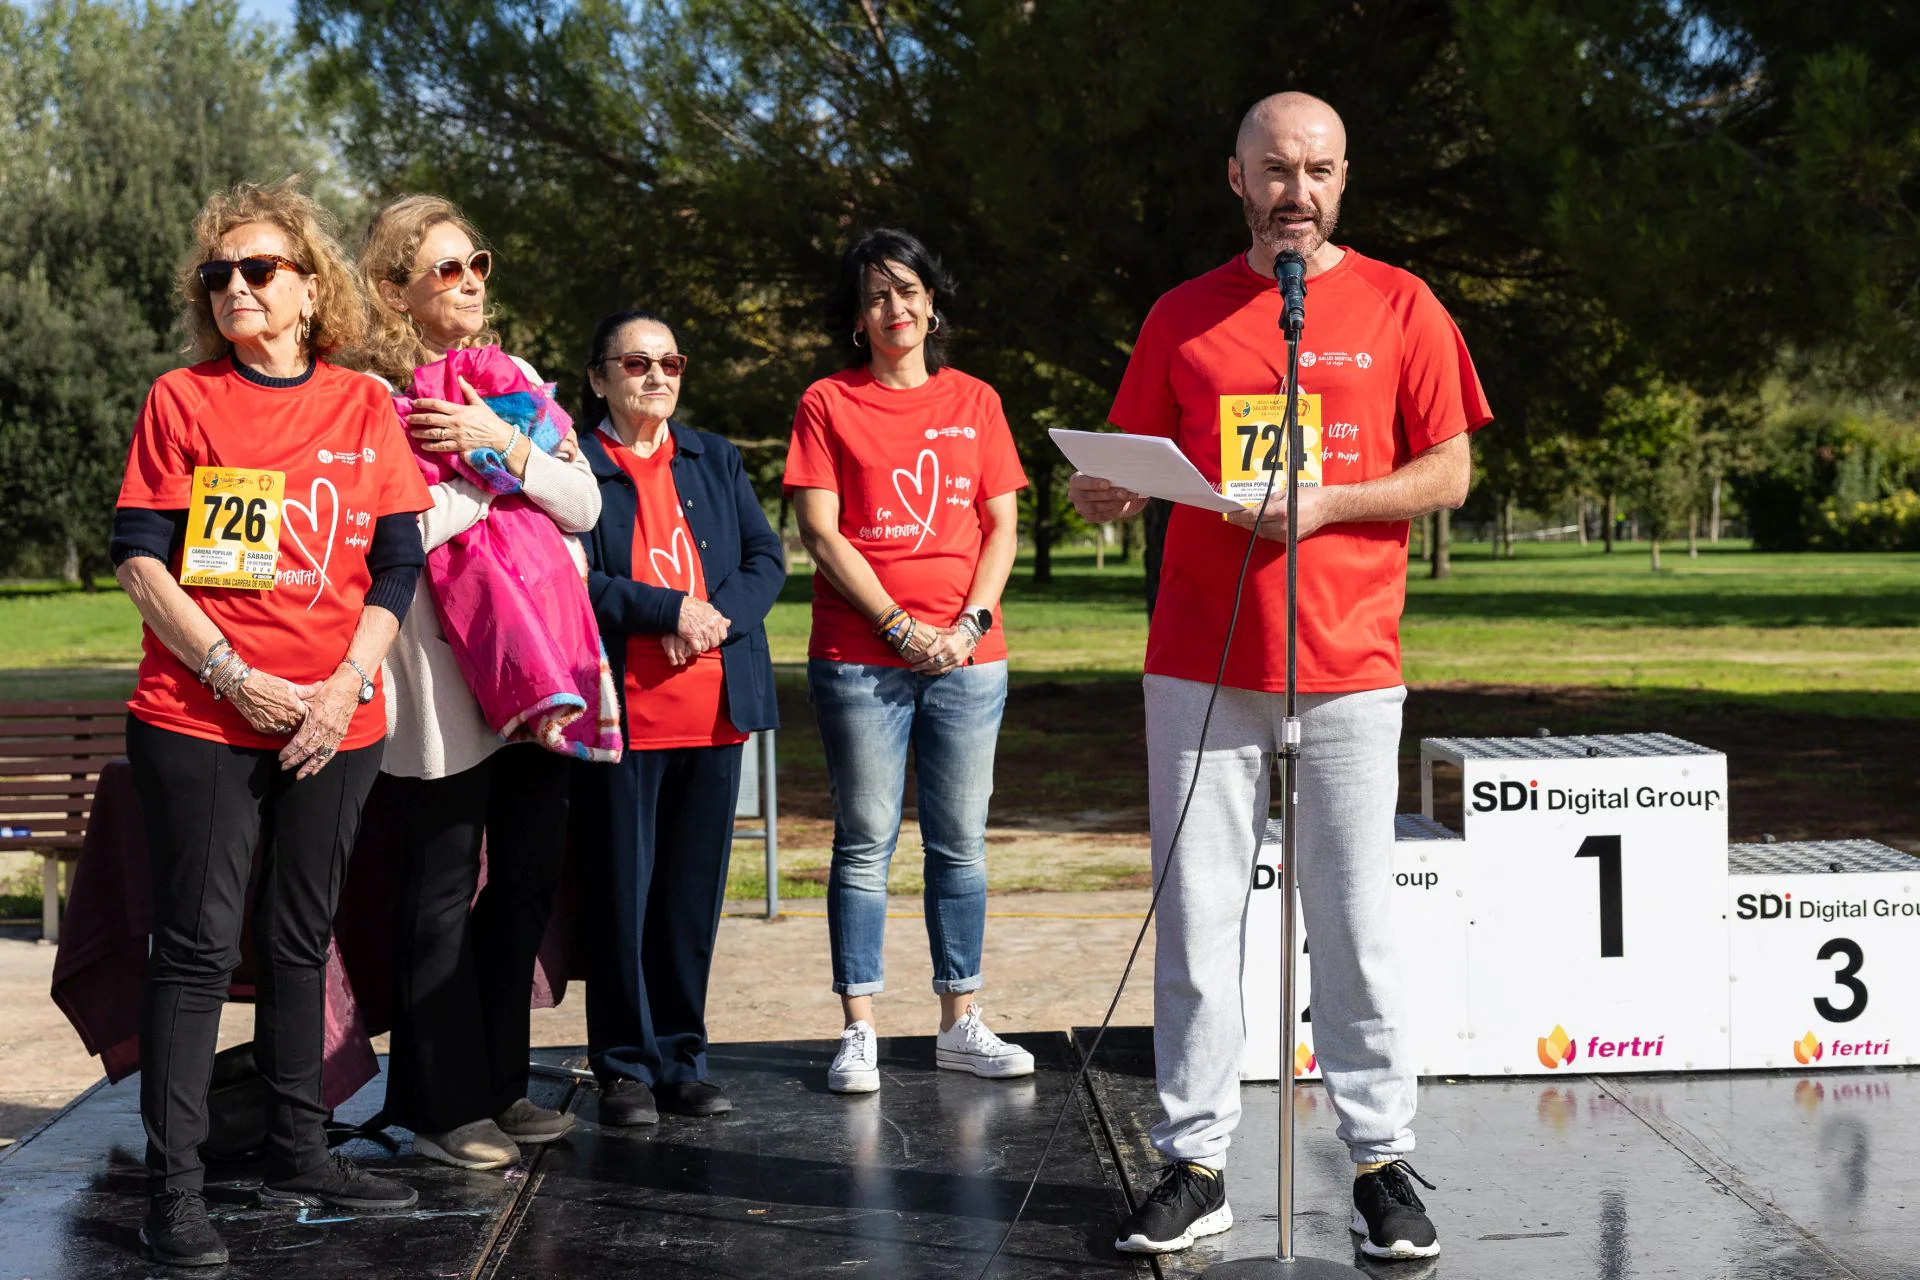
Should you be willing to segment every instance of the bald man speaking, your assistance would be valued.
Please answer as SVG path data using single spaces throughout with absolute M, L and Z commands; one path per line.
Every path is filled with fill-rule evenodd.
M 1463 503 L 1470 481 L 1469 434 L 1492 417 L 1466 348 L 1449 315 L 1419 278 L 1332 242 L 1348 173 L 1344 124 L 1328 104 L 1302 93 L 1284 93 L 1260 101 L 1245 115 L 1226 174 L 1252 233 L 1248 251 L 1161 297 L 1145 320 L 1109 418 L 1122 431 L 1170 437 L 1210 480 L 1264 475 L 1236 423 L 1272 416 L 1287 387 L 1275 255 L 1290 248 L 1304 257 L 1309 297 L 1298 384 L 1309 469 L 1321 483 L 1299 491 L 1298 691 L 1304 741 L 1299 766 L 1298 874 L 1305 931 L 1312 947 L 1311 1002 L 1319 1068 L 1356 1168 L 1351 1225 L 1364 1252 L 1378 1258 L 1431 1258 L 1441 1247 L 1412 1181 L 1417 1074 L 1405 1048 L 1402 979 L 1389 913 L 1403 687 L 1398 647 L 1410 518 Z M 1159 905 L 1155 970 L 1155 1053 L 1163 1118 L 1151 1138 L 1170 1163 L 1157 1187 L 1119 1229 L 1119 1250 L 1169 1253 L 1233 1225 L 1224 1185 L 1227 1148 L 1241 1115 L 1238 1075 L 1244 1044 L 1240 974 L 1251 869 L 1268 814 L 1270 761 L 1283 733 L 1285 660 L 1285 476 L 1264 509 L 1227 518 L 1182 505 L 1171 517 L 1144 673 L 1154 873 L 1162 874 L 1189 785 L 1195 790 Z M 1136 516 L 1146 500 L 1094 477 L 1074 475 L 1070 490 L 1077 511 L 1093 523 Z M 1258 539 L 1196 783 L 1202 721 L 1228 633 L 1237 576 L 1250 536 Z

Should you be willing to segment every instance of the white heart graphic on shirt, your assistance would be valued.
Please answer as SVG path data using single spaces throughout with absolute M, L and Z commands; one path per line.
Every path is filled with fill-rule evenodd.
M 339 496 L 332 482 L 324 478 L 316 478 L 311 486 L 308 503 L 288 496 L 282 501 L 283 511 L 288 514 L 298 511 L 304 513 L 310 526 L 309 532 L 317 536 L 320 531 L 318 516 L 320 490 L 324 487 L 330 500 L 330 516 L 324 544 L 325 556 L 315 558 L 296 526 L 289 521 L 285 522 L 285 532 L 300 549 L 310 565 L 317 570 L 315 594 L 306 607 L 310 611 L 321 593 L 329 584 L 328 570 L 339 520 Z
M 693 550 L 686 529 L 677 526 L 672 533 L 668 549 L 651 548 L 648 553 L 651 566 L 661 586 L 690 594 L 694 592 L 694 573 Z M 684 548 L 684 559 L 681 553 Z
M 907 512 L 920 525 L 920 534 L 913 551 L 918 552 L 928 535 L 934 532 L 931 518 L 939 504 L 939 459 L 931 448 L 921 450 L 912 473 L 898 467 L 893 470 L 892 475 L 897 497 Z M 924 501 L 926 508 L 924 512 L 916 508 L 903 487 L 903 481 L 911 482 L 913 493 Z M 923 482 L 921 472 L 931 464 L 931 477 Z

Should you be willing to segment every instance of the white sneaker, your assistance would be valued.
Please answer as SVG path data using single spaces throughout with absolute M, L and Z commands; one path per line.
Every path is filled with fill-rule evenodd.
M 1034 1058 L 1030 1052 L 1002 1040 L 987 1027 L 981 1017 L 979 1005 L 975 1004 L 953 1026 L 939 1033 L 936 1039 L 936 1066 L 945 1069 L 964 1071 L 986 1078 L 1006 1078 L 1030 1075 L 1035 1071 Z
M 854 1023 L 843 1030 L 840 1048 L 829 1070 L 828 1085 L 830 1091 L 838 1093 L 869 1093 L 879 1091 L 880 1081 L 877 1060 L 877 1038 L 871 1024 L 863 1020 Z

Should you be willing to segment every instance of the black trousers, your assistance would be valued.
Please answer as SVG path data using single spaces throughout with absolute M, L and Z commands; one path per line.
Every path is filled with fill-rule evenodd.
M 252 911 L 257 960 L 255 1057 L 274 1100 L 269 1116 L 266 1174 L 269 1182 L 305 1173 L 327 1157 L 321 1087 L 325 1008 L 325 968 L 334 914 L 365 801 L 379 768 L 384 744 L 339 753 L 311 778 L 297 781 L 271 750 L 235 747 L 162 730 L 129 716 L 126 747 L 147 825 L 152 873 L 153 929 L 142 1021 L 141 1109 L 148 1140 L 147 1160 L 152 1188 L 200 1189 L 205 1175 L 198 1148 L 208 1133 L 207 1095 L 220 1018 L 232 973 L 239 963 L 249 876 L 261 852 Z
M 705 1007 L 713 953 L 724 899 L 741 771 L 742 746 L 629 750 L 616 765 L 577 765 L 583 786 L 581 828 L 593 932 L 587 1006 L 590 1064 L 602 1081 L 624 1077 L 653 1084 L 694 1082 L 707 1075 Z
M 441 1133 L 503 1111 L 527 1092 L 531 989 L 537 952 L 547 925 L 567 848 L 571 761 L 532 744 L 515 744 L 461 773 L 438 779 L 387 778 L 406 823 L 406 867 L 395 919 L 395 1000 L 386 1106 L 387 1118 L 416 1132 Z M 487 883 L 476 898 L 483 834 L 487 858 Z

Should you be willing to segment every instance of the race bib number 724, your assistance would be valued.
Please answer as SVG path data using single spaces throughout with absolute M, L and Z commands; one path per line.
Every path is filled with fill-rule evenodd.
M 259 590 L 271 590 L 275 584 L 285 478 L 284 472 L 198 466 L 194 472 L 179 581 L 186 586 Z
M 1269 472 L 1280 472 L 1275 491 L 1285 493 L 1284 459 L 1288 453 L 1284 439 L 1285 395 L 1280 395 L 1220 396 L 1221 494 L 1249 506 L 1258 504 L 1268 489 Z M 1297 411 L 1304 458 L 1298 481 L 1303 488 L 1322 484 L 1321 396 L 1316 393 L 1299 393 Z

